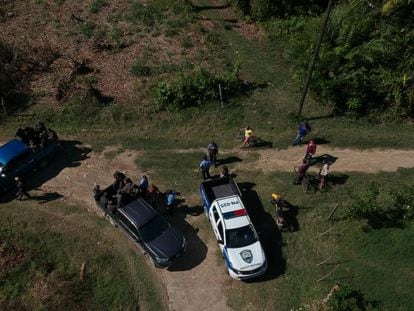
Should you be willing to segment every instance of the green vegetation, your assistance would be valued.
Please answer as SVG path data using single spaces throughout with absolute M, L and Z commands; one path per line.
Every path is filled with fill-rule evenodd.
M 353 311 L 362 310 L 375 310 L 379 306 L 374 302 L 367 301 L 361 291 L 353 290 L 347 286 L 340 286 L 338 290 L 334 292 L 334 294 L 330 298 L 328 302 L 330 309 L 337 311 L 348 311 L 355 310 Z
M 260 156 L 259 151 L 234 152 L 236 141 L 233 133 L 248 123 L 262 139 L 273 143 L 273 148 L 286 149 L 295 135 L 297 124 L 287 116 L 296 113 L 301 83 L 320 22 L 321 6 L 315 0 L 309 14 L 300 8 L 308 6 L 308 1 L 282 2 L 290 18 L 266 21 L 267 38 L 246 39 L 238 24 L 231 27 L 218 10 L 201 9 L 206 24 L 212 23 L 214 27 L 201 26 L 187 1 L 156 0 L 143 5 L 141 1 L 129 1 L 125 12 L 114 12 L 108 19 L 110 26 L 104 26 L 96 19 L 108 10 L 92 16 L 90 22 L 74 22 L 79 35 L 85 38 L 97 37 L 112 42 L 145 42 L 145 48 L 129 69 L 137 91 L 124 101 L 104 102 L 93 96 L 75 96 L 60 105 L 31 105 L 27 113 L 36 113 L 35 117 L 9 118 L 2 123 L 2 139 L 10 137 L 17 126 L 30 124 L 39 118 L 56 129 L 62 138 L 78 138 L 98 152 L 111 145 L 122 146 L 117 150 L 106 152 L 104 156 L 111 159 L 127 148 L 143 151 L 135 162 L 141 171 L 149 171 L 150 178 L 165 189 L 172 188 L 179 191 L 189 206 L 199 206 L 197 168 L 209 139 L 217 141 L 221 149 L 220 158 L 234 158 L 228 165 L 244 188 L 258 195 L 257 207 L 273 229 L 274 211 L 269 202 L 269 194 L 277 190 L 293 207 L 291 216 L 297 228 L 282 234 L 282 240 L 276 238 L 277 230 L 270 230 L 275 236 L 269 277 L 259 282 L 243 283 L 234 281 L 228 294 L 228 303 L 233 309 L 250 310 L 252 305 L 259 309 L 288 310 L 325 297 L 335 282 L 349 284 L 335 298 L 333 308 L 347 308 L 359 303 L 377 302 L 386 310 L 404 310 L 412 304 L 413 270 L 413 170 L 370 175 L 334 172 L 328 192 L 305 195 L 300 187 L 292 186 L 293 173 L 263 171 L 254 166 Z M 335 9 L 312 86 L 313 94 L 305 104 L 304 115 L 312 125 L 312 137 L 326 140 L 333 147 L 378 148 L 414 148 L 411 123 L 391 123 L 390 116 L 406 117 L 411 115 L 412 32 L 409 24 L 399 34 L 402 10 L 392 9 L 387 17 L 379 15 L 380 6 L 369 10 L 361 2 L 351 6 L 346 2 Z M 65 297 L 70 297 L 69 307 L 131 308 L 136 303 L 144 309 L 159 309 L 161 304 L 144 264 L 104 221 L 83 213 L 80 209 L 48 203 L 46 208 L 24 202 L 24 210 L 9 203 L 1 207 L 4 216 L 0 222 L 0 239 L 5 242 L 2 255 L 14 256 L 24 249 L 27 254 L 0 283 L 0 302 L 7 308 L 17 308 L 30 301 L 34 309 L 48 308 L 52 304 L 50 296 L 34 297 L 32 293 L 40 286 L 53 289 L 55 305 L 66 303 Z M 283 18 L 286 12 L 274 10 L 264 1 L 238 1 L 248 3 L 247 14 L 256 19 L 266 19 L 270 14 Z M 164 52 L 145 37 L 148 32 L 152 38 L 173 36 L 177 46 Z M 196 220 L 202 237 L 212 239 L 211 230 L 203 217 Z M 65 220 L 61 227 L 51 227 L 57 210 Z M 79 81 L 99 83 L 100 75 L 79 77 Z M 218 82 L 222 87 L 226 103 L 223 108 L 218 99 Z M 79 268 L 86 261 L 86 280 L 80 283 Z M 325 219 L 338 202 L 340 206 L 332 222 Z M 357 114 L 366 112 L 381 122 L 374 122 Z M 117 262 L 133 261 L 124 271 Z M 338 269 L 324 280 L 317 282 L 337 265 Z M 237 96 L 243 86 L 248 86 L 244 96 Z M 319 236 L 333 226 L 332 233 Z M 110 297 L 102 296 L 108 291 L 112 292 Z M 317 265 L 328 258 L 327 264 Z M 84 227 L 90 228 L 86 237 Z
M 370 224 L 375 227 L 382 226 L 402 226 L 407 223 L 410 224 L 414 218 L 414 186 L 412 185 L 402 184 L 390 186 L 386 185 L 380 185 L 376 183 L 372 183 L 365 188 L 356 193 L 350 193 L 351 201 L 348 211 L 348 213 L 351 217 L 367 219 Z
M 146 264 L 143 257 L 134 252 L 124 237 L 104 220 L 97 217 L 81 208 L 66 205 L 61 202 L 42 204 L 31 201 L 20 203 L 14 202 L 1 204 L 0 237 L 1 242 L 0 249 L 0 308 L 4 310 L 9 309 L 48 309 L 63 306 L 67 309 L 133 309 L 137 307 L 148 310 L 159 310 L 163 309 L 160 297 L 152 275 L 144 268 Z
M 219 84 L 221 87 L 223 92 L 228 96 L 236 96 L 241 90 L 241 82 L 238 77 L 239 65 L 235 64 L 232 70 L 221 75 L 213 75 L 204 69 L 200 68 L 194 72 L 183 74 L 171 83 L 167 83 L 163 82 L 159 83 L 155 89 L 156 108 L 159 110 L 168 109 L 174 109 L 176 110 L 186 108 L 193 106 L 200 105 L 205 101 L 218 100 L 219 98 Z
M 144 63 L 142 59 L 137 59 L 132 66 L 130 71 L 133 75 L 138 77 L 143 76 L 150 76 L 152 73 L 152 69 Z
M 92 1 L 89 8 L 90 12 L 95 14 L 96 13 L 102 8 L 108 5 L 108 1 L 106 0 L 92 0 Z
M 362 115 L 369 114 L 373 117 L 380 119 L 406 118 L 414 116 L 414 89 L 412 72 L 414 72 L 414 52 L 412 48 L 414 44 L 414 25 L 407 17 L 413 9 L 412 5 L 400 10 L 395 10 L 386 17 L 382 15 L 380 6 L 369 6 L 366 2 L 356 1 L 349 1 L 335 7 L 331 15 L 311 84 L 311 89 L 316 96 L 333 107 L 334 111 L 340 113 L 348 112 Z M 280 19 L 267 23 L 267 27 L 270 37 L 279 42 L 282 37 L 285 41 L 285 57 L 294 65 L 296 78 L 300 81 L 304 80 L 316 40 L 318 35 L 322 17 L 308 17 L 298 16 L 287 19 Z

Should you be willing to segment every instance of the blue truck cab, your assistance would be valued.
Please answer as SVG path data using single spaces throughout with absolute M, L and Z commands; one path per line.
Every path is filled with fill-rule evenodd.
M 0 147 L 0 192 L 12 189 L 15 185 L 14 177 L 21 177 L 40 167 L 47 166 L 48 162 L 61 148 L 57 141 L 50 142 L 43 148 L 35 152 L 34 152 L 21 141 L 17 139 L 13 139 Z

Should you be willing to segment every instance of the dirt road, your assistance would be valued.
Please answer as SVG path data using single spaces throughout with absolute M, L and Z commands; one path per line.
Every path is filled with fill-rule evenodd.
M 188 250 L 185 257 L 171 270 L 157 270 L 163 283 L 170 310 L 227 310 L 225 293 L 230 287 L 233 281 L 226 275 L 222 266 L 218 265 L 219 260 L 217 246 L 211 235 L 200 236 L 197 228 L 206 222 L 202 213 L 198 215 L 189 215 L 178 212 L 173 216 L 173 221 L 184 233 L 188 241 Z M 64 151 L 70 156 L 64 159 L 58 159 L 63 163 L 52 164 L 50 170 L 56 170 L 56 174 L 52 174 L 53 178 L 49 178 L 41 187 L 42 191 L 59 193 L 66 200 L 86 207 L 92 212 L 98 212 L 91 194 L 91 190 L 95 183 L 106 185 L 111 183 L 113 170 L 118 168 L 136 181 L 141 173 L 137 170 L 134 161 L 141 153 L 140 151 L 123 151 L 110 157 L 104 155 L 119 148 L 108 148 L 102 153 L 96 153 L 84 146 L 77 146 L 74 141 L 71 145 L 64 147 L 72 149 Z M 367 150 L 361 151 L 349 149 L 331 148 L 319 145 L 317 155 L 328 154 L 337 158 L 332 170 L 340 172 L 353 171 L 371 173 L 375 173 L 381 170 L 386 171 L 395 171 L 400 167 L 409 168 L 414 166 L 414 152 L 401 150 Z M 291 171 L 293 166 L 299 163 L 303 155 L 303 147 L 284 150 L 265 149 L 261 150 L 223 150 L 222 154 L 231 153 L 236 154 L 241 158 L 246 157 L 249 152 L 259 153 L 258 159 L 250 164 L 258 169 L 286 171 Z

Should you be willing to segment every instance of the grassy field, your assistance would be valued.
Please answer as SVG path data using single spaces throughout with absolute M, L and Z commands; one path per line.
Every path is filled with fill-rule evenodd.
M 406 310 L 413 302 L 410 293 L 414 287 L 414 282 L 412 278 L 414 249 L 409 241 L 413 238 L 413 226 L 408 224 L 406 228 L 388 227 L 373 229 L 363 221 L 347 219 L 345 212 L 351 202 L 349 194 L 360 191 L 372 182 L 383 184 L 395 184 L 401 180 L 414 184 L 414 170 L 410 169 L 401 170 L 397 173 L 385 173 L 370 175 L 353 173 L 349 174 L 334 173 L 328 192 L 305 194 L 300 186 L 292 186 L 293 173 L 265 172 L 249 168 L 249 163 L 254 162 L 254 155 L 247 153 L 237 155 L 237 161 L 243 161 L 231 172 L 237 175 L 236 179 L 248 199 L 252 197 L 251 217 L 256 220 L 256 227 L 267 235 L 264 239 L 267 244 L 268 257 L 272 262 L 268 276 L 256 282 L 234 282 L 230 293 L 228 302 L 233 309 L 240 310 L 260 309 L 271 310 L 289 310 L 293 307 L 298 307 L 317 299 L 322 299 L 337 282 L 350 285 L 354 289 L 361 290 L 369 301 L 378 301 L 385 310 Z M 141 156 L 137 163 L 141 169 L 151 168 L 151 178 L 182 193 L 190 207 L 200 204 L 197 192 L 198 186 L 195 168 L 186 164 L 196 162 L 200 153 L 194 152 L 167 152 L 162 155 L 149 151 Z M 269 202 L 271 192 L 281 193 L 291 206 L 288 216 L 291 230 L 280 235 L 275 225 L 275 210 Z M 334 221 L 328 221 L 327 216 L 338 203 L 342 204 L 335 214 Z M 326 279 L 317 281 L 333 269 L 336 265 L 340 267 Z M 221 157 L 234 159 L 236 155 L 226 154 Z M 326 235 L 318 236 L 324 232 L 329 230 L 333 225 L 334 229 Z M 316 265 L 327 259 L 326 265 Z M 227 164 L 230 168 L 234 167 L 234 163 Z M 219 173 L 219 169 L 212 173 Z
M 265 237 L 269 258 L 273 261 L 268 276 L 259 282 L 244 283 L 234 282 L 228 295 L 228 304 L 235 309 L 288 310 L 324 297 L 336 282 L 345 283 L 365 293 L 368 299 L 379 301 L 385 310 L 408 310 L 414 303 L 413 292 L 414 251 L 412 245 L 413 227 L 371 229 L 363 222 L 345 219 L 344 209 L 350 202 L 349 194 L 359 190 L 372 181 L 391 184 L 401 181 L 413 183 L 414 170 L 401 170 L 397 172 L 372 175 L 335 173 L 335 183 L 326 193 L 304 194 L 301 188 L 292 185 L 293 173 L 255 171 L 248 166 L 259 156 L 252 151 L 222 155 L 231 159 L 228 165 L 248 197 L 256 203 L 257 210 L 251 212 L 269 236 Z M 198 54 L 192 61 L 198 65 L 204 63 L 222 65 L 238 57 L 241 62 L 240 76 L 254 85 L 250 94 L 229 100 L 224 109 L 217 101 L 177 112 L 166 111 L 155 112 L 148 107 L 148 89 L 137 91 L 129 102 L 108 104 L 98 116 L 82 117 L 78 110 L 64 110 L 60 107 L 47 108 L 34 105 L 26 111 L 46 120 L 64 139 L 75 138 L 91 145 L 94 151 L 101 151 L 106 145 L 118 145 L 124 149 L 139 149 L 144 151 L 136 161 L 138 169 L 149 170 L 150 178 L 165 188 L 173 188 L 183 194 L 189 207 L 199 205 L 197 166 L 203 149 L 212 138 L 223 148 L 233 148 L 236 144 L 234 132 L 248 123 L 261 138 L 272 143 L 273 148 L 286 149 L 294 137 L 297 125 L 288 117 L 297 110 L 300 86 L 292 82 L 289 66 L 284 61 L 278 46 L 271 45 L 266 39 L 247 39 L 235 28 L 228 27 L 219 10 L 200 10 L 200 14 L 216 21 L 217 29 L 200 31 L 198 20 L 192 20 L 194 27 L 188 35 L 192 40 L 209 35 L 219 39 L 207 50 L 212 56 L 206 60 Z M 143 309 L 161 309 L 162 303 L 150 271 L 138 268 L 143 264 L 113 229 L 100 219 L 75 208 L 53 203 L 44 208 L 40 204 L 25 202 L 21 206 L 15 203 L 1 204 L 3 215 L 0 228 L 3 253 L 16 259 L 16 264 L 7 265 L 1 282 L 0 301 L 7 308 L 17 308 L 29 302 L 36 309 L 66 303 L 72 308 L 96 305 L 103 308 L 133 309 L 137 304 Z M 379 124 L 344 116 L 332 116 L 329 107 L 309 98 L 303 116 L 312 124 L 312 135 L 325 140 L 332 146 L 360 148 L 385 148 L 414 149 L 413 126 L 409 123 Z M 274 211 L 269 202 L 271 193 L 277 191 L 292 205 L 291 232 L 279 233 L 275 226 Z M 3 140 L 11 136 L 17 126 L 25 126 L 36 121 L 36 116 L 4 119 L 0 136 Z M 183 27 L 168 23 L 153 31 L 184 34 Z M 200 217 L 201 237 L 212 238 L 207 222 Z M 333 223 L 326 220 L 328 214 L 338 203 L 342 204 Z M 86 261 L 86 280 L 79 282 L 79 268 Z M 322 281 L 317 281 L 339 264 L 338 270 Z M 96 0 L 92 11 L 105 11 Z M 318 236 L 332 226 L 336 228 L 329 234 Z M 186 59 L 186 54 L 178 54 L 171 58 Z M 156 60 L 156 47 L 152 47 L 152 57 Z M 316 265 L 329 258 L 327 265 Z M 160 66 L 151 59 L 150 66 Z M 135 82 L 140 87 L 144 77 Z M 40 295 L 39 287 L 47 292 Z
M 41 204 L 34 201 L 13 202 L 1 204 L 0 237 L 0 308 L 4 310 L 30 309 L 34 310 L 51 309 L 61 306 L 68 310 L 88 309 L 159 310 L 164 309 L 156 279 L 147 268 L 142 269 L 146 264 L 143 257 L 136 253 L 125 238 L 107 222 L 82 208 L 57 201 Z M 81 264 L 85 264 L 84 274 L 81 278 Z

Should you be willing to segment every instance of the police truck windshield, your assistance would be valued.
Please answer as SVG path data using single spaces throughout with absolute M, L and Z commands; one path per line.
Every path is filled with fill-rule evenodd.
M 247 246 L 252 244 L 256 242 L 257 238 L 255 233 L 251 225 L 247 225 L 247 226 L 239 228 L 226 230 L 226 244 L 227 248 L 239 248 Z

